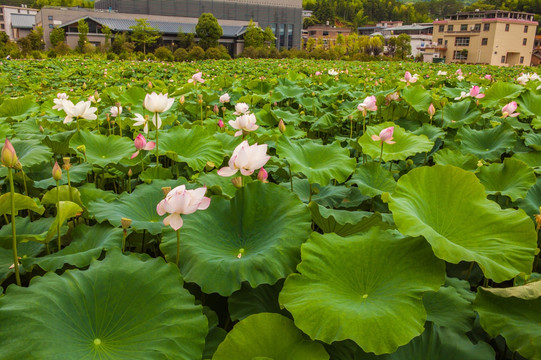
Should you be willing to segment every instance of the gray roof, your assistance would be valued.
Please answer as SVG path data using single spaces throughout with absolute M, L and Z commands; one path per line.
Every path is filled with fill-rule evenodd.
M 11 16 L 12 26 L 13 28 L 24 29 L 33 29 L 33 27 L 35 23 L 35 15 L 21 14 L 12 14 Z
M 196 23 L 171 22 L 148 20 L 147 23 L 152 27 L 156 29 L 160 32 L 166 35 L 177 35 L 181 26 L 184 33 L 195 33 L 195 29 Z M 137 25 L 137 22 L 133 19 L 120 19 L 106 18 L 90 17 L 89 16 L 82 18 L 92 20 L 100 24 L 108 27 L 115 32 L 127 32 L 134 31 L 129 27 Z M 222 37 L 237 37 L 243 34 L 246 30 L 247 26 L 243 25 L 237 26 L 222 26 L 223 32 Z M 79 19 L 68 23 L 65 23 L 61 25 L 63 27 L 79 21 Z
M 385 30 L 395 31 L 399 31 L 418 30 L 423 30 L 433 28 L 433 25 L 403 25 L 405 26 L 394 27 L 390 27 Z

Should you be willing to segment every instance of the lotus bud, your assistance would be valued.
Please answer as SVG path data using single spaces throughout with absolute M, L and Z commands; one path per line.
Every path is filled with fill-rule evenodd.
M 94 93 L 94 98 L 96 102 L 98 102 L 100 98 L 98 91 L 96 90 Z
M 10 141 L 6 138 L 4 146 L 2 149 L 0 159 L 2 164 L 7 167 L 12 168 L 16 167 L 18 160 L 16 152 Z
M 77 146 L 76 150 L 77 150 L 82 153 L 85 154 L 86 152 L 86 147 L 83 143 L 83 145 Z
M 268 172 L 263 168 L 261 168 L 258 173 L 257 178 L 259 180 L 265 183 L 267 183 L 268 176 Z
M 284 119 L 280 119 L 278 126 L 279 131 L 283 134 L 284 132 L 285 134 L 286 128 L 285 124 L 283 120 Z
M 218 104 L 217 106 L 215 103 L 213 110 L 214 113 L 218 114 L 219 110 Z
M 238 176 L 240 177 L 236 177 L 231 180 L 232 184 L 237 188 L 241 188 L 242 186 L 242 177 Z
M 172 188 L 170 187 L 163 187 L 161 188 L 164 195 L 164 197 L 168 195 Z
M 184 95 L 180 96 L 179 101 L 179 102 L 181 105 L 185 103 L 185 97 Z
M 315 96 L 315 92 L 312 92 L 311 96 L 312 95 L 313 98 Z
M 225 125 L 222 119 L 219 119 L 218 124 L 219 127 L 223 129 Z
M 87 85 L 85 81 L 82 86 L 83 89 L 86 89 L 87 87 Z
M 39 129 L 39 131 L 42 133 L 44 133 L 44 129 L 40 124 Z
M 432 118 L 433 117 L 435 113 L 435 109 L 433 104 L 431 103 L 428 109 L 428 115 L 429 113 L 431 120 Z
M 197 97 L 200 101 L 201 100 L 203 99 L 203 95 L 202 94 L 198 94 Z
M 133 172 L 131 168 L 129 169 L 127 174 L 130 179 L 133 175 Z
M 221 106 L 221 111 L 224 112 L 225 112 L 227 108 L 224 106 L 222 108 Z
M 70 161 L 71 161 L 70 157 L 63 157 L 63 168 L 64 170 L 69 171 L 71 167 L 71 165 Z
M 211 161 L 207 161 L 205 167 L 205 169 L 207 172 L 210 171 L 215 168 L 215 163 Z
M 198 101 L 198 104 L 202 104 L 203 102 L 203 100 L 202 99 L 198 99 L 197 103 Z
M 151 81 L 149 81 L 148 84 L 148 88 L 152 88 L 153 86 Z
M 58 163 L 59 162 L 55 162 L 55 163 L 52 170 L 52 175 L 55 181 L 60 181 L 62 176 L 62 171 Z
M 407 167 L 411 167 L 413 164 L 413 160 L 409 159 L 406 161 L 406 165 Z
M 122 229 L 126 230 L 131 226 L 132 222 L 132 220 L 128 218 L 121 218 L 121 223 Z
M 353 120 L 353 116 L 351 115 L 349 115 L 348 118 L 348 120 L 352 121 Z
M 121 103 L 120 102 L 116 102 L 115 105 L 116 107 L 120 109 L 121 105 Z

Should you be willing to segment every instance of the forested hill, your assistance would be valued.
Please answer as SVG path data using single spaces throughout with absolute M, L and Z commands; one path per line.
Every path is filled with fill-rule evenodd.
M 486 10 L 495 9 L 530 12 L 536 14 L 537 21 L 541 21 L 541 0 L 488 0 L 472 2 L 461 0 L 420 0 L 414 1 L 384 0 L 304 0 L 303 5 L 305 9 L 314 11 L 314 18 L 305 19 L 305 25 L 310 25 L 314 23 L 324 23 L 328 21 L 335 24 L 354 27 L 383 20 L 400 20 L 406 23 L 413 23 L 430 22 L 437 18 L 442 18 L 446 15 L 454 14 L 458 11 L 472 11 L 476 9 Z
M 77 7 L 81 7 L 94 8 L 94 0 L 0 0 L 0 5 L 22 6 L 20 5 L 25 3 L 28 7 L 35 8 L 40 8 L 44 6 L 54 6 Z

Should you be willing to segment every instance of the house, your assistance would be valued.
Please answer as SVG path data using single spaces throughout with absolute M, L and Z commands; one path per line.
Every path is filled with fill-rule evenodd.
M 15 41 L 29 34 L 33 28 L 35 16 L 39 10 L 30 8 L 25 5 L 19 7 L 4 5 L 0 5 L 0 31 L 4 32 L 9 36 L 10 40 Z
M 316 44 L 320 39 L 326 49 L 335 45 L 338 35 L 341 34 L 345 37 L 349 35 L 352 30 L 348 28 L 337 27 L 328 25 L 315 25 L 307 28 L 305 33 L 306 37 L 304 40 L 305 45 L 310 38 L 316 39 Z

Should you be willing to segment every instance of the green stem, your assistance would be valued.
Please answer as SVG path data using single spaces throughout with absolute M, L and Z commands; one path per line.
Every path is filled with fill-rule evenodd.
M 309 183 L 309 203 L 311 202 L 312 198 L 312 183 Z
M 122 246 L 122 252 L 124 253 L 125 251 L 125 247 L 127 234 L 127 230 L 125 229 L 123 229 L 123 233 Z
M 180 231 L 178 230 L 176 231 L 177 239 L 177 247 L 176 258 L 176 262 L 175 262 L 179 267 L 180 250 Z
M 143 154 L 141 149 L 140 153 L 141 157 L 141 170 L 143 173 L 144 169 L 144 159 Z
M 350 121 L 350 139 L 352 139 L 353 131 L 353 118 L 351 118 Z
M 67 179 L 69 191 L 69 200 L 72 201 L 73 201 L 72 190 L 70 178 L 70 173 L 68 168 L 66 171 L 67 175 Z
M 12 245 L 13 251 L 14 267 L 17 286 L 21 286 L 17 250 L 16 228 L 15 215 L 16 215 L 15 210 L 15 196 L 13 178 L 13 171 L 10 166 L 8 169 L 8 174 L 10 186 L 11 200 L 11 213 L 12 235 Z
M 291 165 L 289 164 L 288 163 L 289 167 L 290 182 L 291 184 L 291 190 L 293 193 L 293 181 L 291 169 Z
M 156 159 L 156 166 L 160 165 L 159 164 L 159 147 L 158 143 L 159 131 L 157 124 L 158 124 L 158 118 L 157 120 L 158 115 L 159 114 L 155 113 L 156 121 L 156 153 L 155 151 Z
M 131 181 L 131 177 L 128 177 L 128 193 L 131 193 L 132 192 Z
M 60 199 L 59 194 L 59 181 L 56 181 L 56 198 L 57 218 L 57 235 L 58 251 L 62 250 L 61 249 L 61 243 L 60 224 L 60 212 L 59 203 Z
M 468 281 L 470 277 L 474 264 L 474 262 L 471 262 L 470 266 L 467 273 L 466 280 Z
M 381 145 L 380 155 L 380 159 L 379 163 L 381 164 L 382 162 L 383 146 L 384 142 L 382 140 Z
M 121 137 L 123 136 L 122 133 L 122 125 L 120 116 L 119 114 L 118 118 L 119 132 Z

